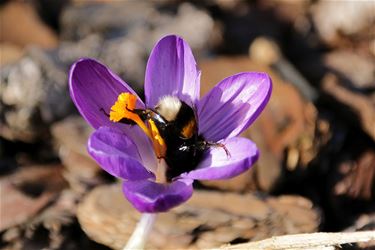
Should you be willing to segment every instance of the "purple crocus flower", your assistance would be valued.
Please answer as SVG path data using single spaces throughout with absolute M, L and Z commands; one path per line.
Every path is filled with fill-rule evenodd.
M 247 72 L 236 74 L 221 81 L 207 94 L 200 100 L 200 73 L 190 47 L 182 38 L 173 35 L 162 38 L 154 47 L 147 64 L 145 80 L 145 104 L 128 85 L 104 65 L 92 59 L 81 59 L 71 67 L 69 79 L 71 97 L 83 117 L 96 129 L 88 141 L 88 150 L 90 154 L 104 170 L 116 177 L 123 179 L 123 192 L 127 199 L 141 212 L 153 213 L 166 211 L 188 200 L 193 192 L 192 184 L 194 180 L 208 180 L 227 179 L 239 175 L 251 167 L 258 158 L 258 149 L 251 140 L 237 136 L 243 131 L 256 119 L 269 100 L 272 86 L 268 74 Z M 173 165 L 173 175 L 161 181 L 157 178 L 160 173 L 160 162 L 165 155 L 162 149 L 160 153 L 155 146 L 156 136 L 152 135 L 151 119 L 142 116 L 146 114 L 158 115 L 157 108 L 161 99 L 178 100 L 194 111 L 195 121 L 183 134 L 194 134 L 205 146 L 201 156 L 195 158 L 199 160 L 191 169 L 176 170 L 179 162 Z M 175 150 L 162 146 L 163 150 Z M 135 124 L 129 126 L 129 119 Z M 132 99 L 133 107 L 129 104 Z M 182 166 L 187 162 L 181 161 Z M 130 114 L 136 118 L 129 118 Z M 163 145 L 163 141 L 159 145 Z

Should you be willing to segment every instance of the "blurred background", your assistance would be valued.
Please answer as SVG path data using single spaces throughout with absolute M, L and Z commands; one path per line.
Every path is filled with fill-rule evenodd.
M 185 1 L 171 0 L 147 1 L 125 0 L 53 0 L 1 0 L 0 8 L 0 249 L 118 249 L 123 246 L 140 216 L 122 196 L 119 184 L 96 165 L 86 152 L 86 141 L 92 130 L 78 114 L 69 96 L 67 84 L 67 76 L 70 65 L 82 56 L 95 58 L 108 66 L 142 95 L 145 68 L 148 56 L 155 43 L 165 34 L 178 34 L 186 40 L 192 48 L 202 73 L 202 93 L 204 94 L 223 78 L 242 71 L 260 71 L 270 73 L 274 86 L 271 101 L 256 122 L 242 135 L 256 141 L 262 156 L 251 170 L 232 180 L 196 183 L 196 192 L 189 202 L 159 217 L 148 244 L 149 249 L 206 248 L 257 240 L 276 235 L 325 231 L 353 231 L 375 229 L 375 1 L 297 0 L 207 0 Z M 348 246 L 348 248 L 372 249 L 370 244 Z

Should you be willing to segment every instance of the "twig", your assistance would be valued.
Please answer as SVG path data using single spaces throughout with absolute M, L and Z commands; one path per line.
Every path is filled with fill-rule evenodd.
M 375 244 L 375 231 L 363 231 L 359 232 L 333 233 L 321 233 L 301 234 L 291 235 L 277 236 L 266 239 L 261 241 L 238 244 L 234 245 L 230 245 L 224 246 L 220 248 L 221 250 L 244 249 L 258 250 L 259 249 L 275 250 L 294 249 L 298 250 L 315 249 L 335 249 L 335 247 L 343 244 L 363 242 L 370 242 Z

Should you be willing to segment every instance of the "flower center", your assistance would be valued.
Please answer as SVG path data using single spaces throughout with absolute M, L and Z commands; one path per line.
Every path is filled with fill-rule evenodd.
M 161 97 L 155 108 L 137 109 L 136 107 L 137 97 L 130 93 L 121 93 L 115 103 L 111 108 L 109 117 L 111 121 L 124 123 L 130 125 L 137 124 L 150 139 L 156 156 L 160 160 L 156 172 L 156 181 L 164 183 L 170 181 L 181 174 L 195 169 L 201 160 L 204 152 L 208 147 L 215 146 L 219 146 L 225 148 L 225 146 L 219 143 L 215 143 L 206 141 L 203 136 L 198 134 L 198 125 L 194 110 L 191 106 L 188 105 L 177 97 L 168 95 Z

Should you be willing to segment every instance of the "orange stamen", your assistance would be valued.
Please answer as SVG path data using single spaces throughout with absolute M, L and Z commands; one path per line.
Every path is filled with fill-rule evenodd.
M 156 155 L 159 159 L 165 157 L 166 151 L 166 145 L 163 138 L 162 138 L 158 129 L 154 121 L 150 119 L 146 120 L 148 121 L 147 126 L 145 123 L 139 116 L 139 115 L 133 112 L 136 106 L 137 97 L 130 93 L 121 93 L 118 98 L 114 105 L 111 107 L 110 116 L 109 115 L 110 120 L 114 122 L 118 122 L 123 119 L 128 119 L 134 121 L 144 132 L 152 141 L 154 150 Z
M 122 119 L 125 118 L 134 121 L 145 133 L 151 140 L 152 138 L 149 129 L 146 125 L 141 119 L 138 115 L 132 112 L 135 109 L 136 105 L 136 96 L 130 93 L 121 93 L 118 97 L 117 101 L 115 103 L 111 108 L 110 115 L 110 120 L 114 122 L 118 122 Z

